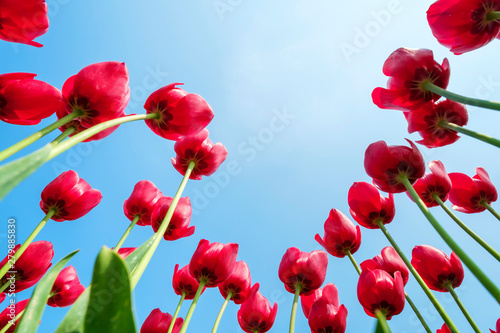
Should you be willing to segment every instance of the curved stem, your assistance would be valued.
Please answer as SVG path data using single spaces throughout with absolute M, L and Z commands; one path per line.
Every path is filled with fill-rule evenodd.
M 475 233 L 452 212 L 444 203 L 437 194 L 433 194 L 432 197 L 455 222 L 472 238 L 487 251 L 497 260 L 500 261 L 500 254 L 495 250 L 487 243 Z
M 54 144 L 58 144 L 59 143 L 67 137 L 76 132 L 76 127 L 72 126 L 70 126 L 55 139 L 51 142 Z
M 14 319 L 10 321 L 8 321 L 6 325 L 0 330 L 0 333 L 6 333 L 11 326 L 14 325 L 11 323 L 16 323 L 22 316 L 25 311 L 26 310 L 22 310 L 18 315 L 16 315 Z
M 301 285 L 300 284 L 296 284 L 295 287 L 295 294 L 293 302 L 291 315 L 290 320 L 290 324 L 289 333 L 294 333 L 295 327 L 295 320 L 297 309 L 298 301 L 300 293 L 301 287 Z
M 201 279 L 198 290 L 197 291 L 190 307 L 186 316 L 183 324 L 181 329 L 178 333 L 185 333 L 186 331 L 196 306 L 199 298 L 207 281 L 206 279 Z
M 486 208 L 489 212 L 499 220 L 500 220 L 500 214 L 493 209 L 487 202 L 483 200 L 481 203 L 482 206 Z
M 172 331 L 175 325 L 175 322 L 176 320 L 182 304 L 185 298 L 187 292 L 183 291 L 180 299 L 176 309 L 173 315 L 171 323 L 167 332 L 168 333 L 172 333 Z
M 381 326 L 384 333 L 391 333 L 391 331 L 389 327 L 387 322 L 385 313 L 384 312 L 377 309 L 376 311 L 375 309 L 375 314 Z
M 213 327 L 212 332 L 212 333 L 216 333 L 217 330 L 221 319 L 227 305 L 229 301 L 232 297 L 233 296 L 233 292 L 229 292 L 219 312 Z
M 487 135 L 476 132 L 453 123 L 448 122 L 445 120 L 440 120 L 438 124 L 439 127 L 453 130 L 453 131 L 461 133 L 479 140 L 497 147 L 500 147 L 500 140 L 497 139 Z
M 445 285 L 448 290 L 460 309 L 471 326 L 476 333 L 481 333 L 481 331 L 473 320 L 468 312 L 465 308 L 463 304 L 460 300 L 453 287 L 450 282 L 446 282 Z
M 356 270 L 359 276 L 361 273 L 361 269 L 360 267 L 355 260 L 352 255 L 349 249 L 345 249 L 344 251 L 350 260 Z
M 141 216 L 140 215 L 136 215 L 133 220 L 128 227 L 117 244 L 114 248 L 113 251 L 117 253 L 118 253 L 118 251 L 121 247 L 133 228 L 139 220 Z
M 432 331 L 427 324 L 425 320 L 418 310 L 418 309 L 413 302 L 407 293 L 405 291 L 405 298 L 408 303 L 421 323 L 426 331 L 426 332 L 430 333 L 434 333 Z

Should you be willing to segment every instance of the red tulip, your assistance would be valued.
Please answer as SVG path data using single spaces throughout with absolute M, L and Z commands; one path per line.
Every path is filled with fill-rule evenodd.
M 213 111 L 208 103 L 200 96 L 196 94 L 192 94 L 174 86 L 178 85 L 182 85 L 182 83 L 172 83 L 157 90 L 150 95 L 146 101 L 144 107 L 148 113 L 160 113 L 160 119 L 145 120 L 147 125 L 156 134 L 164 138 L 172 140 L 178 140 L 183 136 L 188 136 L 197 134 L 202 130 L 210 123 L 214 116 Z
M 4 0 L 0 2 L 0 39 L 11 42 L 21 43 L 37 47 L 42 47 L 43 45 L 32 40 L 46 33 L 49 27 L 49 22 L 47 14 L 48 7 L 44 0 L 24 0 L 21 2 L 14 0 Z
M 313 303 L 308 320 L 309 326 L 311 329 L 312 333 L 323 333 L 327 332 L 336 333 L 344 333 L 346 329 L 347 310 L 343 304 L 339 307 L 328 303 L 323 299 L 320 299 Z
M 166 241 L 171 241 L 190 236 L 195 232 L 195 226 L 189 227 L 192 211 L 190 199 L 188 197 L 180 198 L 180 199 L 167 228 L 163 236 Z M 171 197 L 162 197 L 157 203 L 152 213 L 151 218 L 152 227 L 155 232 L 158 231 L 169 208 L 173 200 Z
M 25 300 L 14 303 L 10 303 L 0 314 L 0 329 L 4 328 L 11 321 L 26 308 L 30 300 L 29 298 Z M 19 323 L 20 317 L 15 323 L 15 324 L 11 326 L 7 329 L 6 333 L 13 333 L 17 327 L 16 325 Z
M 451 331 L 446 324 L 445 322 L 441 328 L 436 331 L 436 333 L 452 333 Z
M 280 263 L 278 274 L 280 279 L 285 285 L 286 290 L 292 293 L 296 293 L 296 288 L 300 286 L 300 295 L 310 295 L 323 284 L 326 274 L 328 262 L 328 258 L 326 253 L 322 251 L 302 252 L 297 248 L 291 247 L 285 253 Z
M 229 277 L 221 283 L 220 283 L 218 287 L 221 294 L 226 299 L 230 291 L 233 293 L 230 300 L 233 300 L 235 304 L 242 304 L 248 297 L 250 293 L 252 285 L 251 284 L 251 275 L 247 264 L 243 261 L 237 261 L 233 271 Z
M 177 155 L 176 158 L 172 158 L 172 163 L 175 169 L 180 173 L 184 175 L 191 161 L 194 161 L 196 164 L 190 176 L 190 179 L 200 180 L 204 176 L 209 176 L 215 172 L 226 158 L 227 156 L 227 150 L 220 142 L 214 145 L 208 137 L 208 130 L 204 129 L 196 135 L 183 137 L 175 143 L 174 148 Z
M 0 304 L 5 300 L 6 296 L 4 293 L 0 293 Z
M 384 64 L 383 69 L 383 73 L 389 77 L 387 85 L 388 89 L 380 88 L 375 88 L 372 94 L 373 101 L 379 108 L 388 109 L 395 109 L 405 111 L 415 110 L 430 101 L 437 101 L 441 96 L 422 89 L 421 84 L 426 81 L 430 82 L 446 90 L 449 80 L 450 72 L 448 60 L 446 58 L 440 66 L 434 59 L 432 51 L 427 49 L 417 49 L 399 48 L 391 54 Z
M 373 178 L 374 185 L 384 192 L 395 193 L 399 193 L 407 190 L 399 178 L 401 176 L 406 176 L 412 185 L 418 179 L 425 175 L 425 166 L 423 158 L 421 154 L 413 142 L 407 140 L 410 144 L 411 148 L 404 146 L 388 146 L 384 141 L 380 141 L 370 144 L 365 153 L 364 166 L 368 175 Z
M 131 247 L 127 248 L 120 248 L 117 253 L 120 257 L 121 259 L 125 259 L 127 257 L 134 251 L 138 248 L 135 247 Z
M 401 258 L 393 247 L 388 246 L 381 250 L 381 255 L 378 255 L 371 259 L 363 261 L 360 266 L 362 270 L 371 270 L 380 269 L 385 271 L 391 275 L 394 279 L 396 272 L 400 272 L 402 276 L 404 285 L 406 285 L 409 278 L 409 271 L 407 267 Z
M 261 294 L 258 290 L 260 284 L 256 283 L 253 287 L 249 297 L 241 306 L 237 314 L 238 318 L 238 322 L 243 331 L 250 333 L 261 333 L 269 331 L 274 323 L 277 312 L 277 305 L 275 302 L 272 309 L 268 300 L 264 297 Z
M 428 148 L 433 148 L 445 146 L 453 143 L 459 139 L 458 132 L 441 126 L 439 121 L 444 121 L 461 126 L 467 125 L 468 119 L 468 114 L 464 105 L 454 101 L 447 99 L 436 103 L 430 102 L 420 108 L 404 114 L 408 123 L 408 132 L 412 133 L 417 131 L 422 136 L 423 140 L 417 141 L 417 143 L 424 145 Z
M 208 240 L 201 239 L 191 259 L 189 266 L 189 273 L 199 282 L 203 280 L 206 281 L 206 287 L 215 287 L 230 276 L 235 266 L 238 249 L 238 244 L 234 243 L 223 244 L 215 242 L 210 244 Z
M 167 332 L 169 328 L 173 318 L 169 313 L 163 313 L 159 308 L 155 308 L 146 319 L 143 324 L 140 330 L 140 333 L 162 333 Z M 183 318 L 178 317 L 175 322 L 172 333 L 179 333 L 181 328 L 183 324 Z
M 81 179 L 75 171 L 71 170 L 62 173 L 45 187 L 41 194 L 40 208 L 47 214 L 51 209 L 55 210 L 52 220 L 59 222 L 69 220 L 75 220 L 85 215 L 97 205 L 101 200 L 102 196 L 99 190 L 93 189 L 90 186 L 85 180 Z
M 490 333 L 500 333 L 500 319 L 498 319 L 496 323 L 496 332 L 490 329 Z
M 24 125 L 34 125 L 40 123 L 41 119 L 51 116 L 63 103 L 61 92 L 56 88 L 42 81 L 32 79 L 37 75 L 35 74 L 21 73 L 0 74 L 0 120 L 11 124 Z M 1 15 L 3 14 L 1 9 L 2 5 L 0 3 L 0 38 L 1 36 Z
M 174 273 L 172 282 L 174 291 L 177 295 L 181 296 L 184 291 L 186 300 L 194 299 L 196 292 L 199 287 L 199 283 L 189 272 L 189 266 L 187 265 L 179 270 L 179 265 L 177 264 L 174 269 Z M 207 289 L 204 286 L 202 293 Z
M 141 216 L 137 222 L 137 225 L 143 226 L 147 225 L 151 225 L 151 215 L 157 202 L 163 195 L 161 191 L 151 182 L 147 180 L 140 180 L 135 186 L 129 198 L 125 200 L 123 206 L 125 215 L 131 222 L 137 215 Z
M 52 243 L 45 241 L 36 241 L 29 245 L 21 256 L 16 260 L 14 265 L 0 281 L 0 285 L 4 285 L 6 282 L 15 280 L 15 285 L 13 288 L 9 287 L 4 291 L 10 293 L 12 292 L 16 293 L 31 287 L 37 283 L 47 271 L 51 265 L 51 261 L 54 255 Z M 2 267 L 8 262 L 11 257 L 22 246 L 18 244 L 9 253 L 0 263 L 0 267 Z
M 339 306 L 339 300 L 337 287 L 332 283 L 327 283 L 323 288 L 319 288 L 315 290 L 312 294 L 308 295 L 301 295 L 300 298 L 302 309 L 306 318 L 309 318 L 309 313 L 310 315 L 311 308 L 315 301 L 322 299 L 328 304 L 332 304 L 338 308 Z
M 350 188 L 348 194 L 348 203 L 350 208 L 350 212 L 352 216 L 360 225 L 370 229 L 379 229 L 375 221 L 380 220 L 384 224 L 388 224 L 393 220 L 395 213 L 395 207 L 392 193 L 390 193 L 388 198 L 383 197 L 374 186 L 365 182 L 355 182 Z
M 486 208 L 481 204 L 484 202 L 489 203 L 496 201 L 498 196 L 496 188 L 491 181 L 487 172 L 483 168 L 479 167 L 476 170 L 476 174 L 472 179 L 466 175 L 461 173 L 451 173 L 449 174 L 452 184 L 452 188 L 448 198 L 453 205 L 452 208 L 463 213 L 476 213 L 484 211 Z
M 358 299 L 367 314 L 372 317 L 376 317 L 375 312 L 379 310 L 385 313 L 387 320 L 391 320 L 392 316 L 401 313 L 405 304 L 405 299 L 404 284 L 400 272 L 396 272 L 394 278 L 388 273 L 382 270 L 375 269 L 377 270 L 363 270 L 360 275 L 357 287 L 357 291 Z
M 75 75 L 70 77 L 64 84 L 62 91 L 66 104 L 65 106 L 57 110 L 57 115 L 59 119 L 69 114 L 75 110 L 79 110 L 83 111 L 83 115 L 60 128 L 61 132 L 65 130 L 70 126 L 74 126 L 77 130 L 75 134 L 102 122 L 124 116 L 124 110 L 129 101 L 130 95 L 129 80 L 128 71 L 124 63 L 116 62 L 112 61 L 93 64 L 85 67 Z M 119 126 L 115 126 L 84 140 L 85 142 L 102 139 L 113 132 Z
M 428 163 L 431 173 L 427 173 L 421 178 L 417 180 L 413 187 L 421 199 L 427 207 L 433 207 L 439 205 L 437 201 L 432 197 L 435 193 L 444 203 L 448 198 L 449 192 L 451 191 L 452 185 L 450 178 L 447 173 L 442 162 L 437 160 L 435 160 Z M 408 196 L 412 199 L 407 191 Z
M 461 262 L 454 252 L 452 252 L 450 257 L 440 250 L 428 245 L 421 245 L 415 247 L 412 251 L 412 258 L 411 263 L 429 288 L 436 291 L 445 292 L 449 291 L 448 290 L 445 284 L 450 283 L 453 288 L 459 287 L 463 281 L 464 275 L 463 267 Z
M 327 219 L 324 224 L 324 232 L 325 230 L 323 240 L 319 234 L 316 234 L 315 239 L 328 253 L 336 257 L 341 258 L 346 257 L 346 251 L 349 250 L 353 254 L 358 250 L 361 244 L 361 234 L 359 226 L 355 226 L 343 213 L 336 209 L 332 209 Z
M 427 19 L 433 34 L 437 39 L 439 43 L 448 48 L 456 55 L 471 51 L 479 48 L 487 44 L 497 37 L 500 31 L 500 21 L 497 19 L 488 19 L 488 13 L 500 10 L 500 1 L 496 0 L 470 0 L 466 1 L 456 0 L 439 0 L 432 4 L 427 12 Z
M 85 290 L 85 288 L 80 282 L 77 275 L 75 268 L 72 266 L 68 266 L 61 271 L 55 281 L 52 288 L 52 296 L 48 300 L 47 305 L 54 307 L 65 307 L 73 304 L 78 298 Z

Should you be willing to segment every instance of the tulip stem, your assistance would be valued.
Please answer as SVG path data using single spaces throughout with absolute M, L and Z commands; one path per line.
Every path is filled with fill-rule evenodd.
M 361 269 L 354 258 L 353 257 L 350 251 L 350 249 L 345 249 L 344 251 L 350 260 L 356 270 L 359 276 L 361 273 Z
M 493 209 L 490 204 L 488 204 L 484 199 L 482 202 L 481 200 L 481 205 L 486 208 L 489 212 L 499 220 L 500 220 L 500 214 Z
M 386 314 L 382 311 L 377 309 L 376 311 L 375 309 L 375 314 L 381 326 L 384 333 L 391 333 L 391 331 L 388 325 L 386 318 Z
M 382 222 L 381 219 L 377 219 L 375 222 L 384 234 L 396 251 L 410 271 L 416 280 L 438 312 L 451 331 L 454 333 L 458 333 L 459 332 L 455 325 L 444 309 L 441 305 L 415 269 L 399 247 L 398 245 L 389 233 Z
M 180 299 L 176 309 L 173 315 L 171 323 L 167 332 L 168 333 L 172 333 L 173 329 L 175 325 L 175 322 L 177 318 L 179 312 L 183 302 L 186 296 L 186 292 L 184 291 L 183 291 Z
M 0 152 L 0 162 L 7 158 L 41 138 L 46 135 L 58 128 L 83 115 L 83 111 L 77 109 L 68 115 L 55 122 L 39 131 L 31 135 L 11 146 Z
M 399 180 L 404 184 L 408 192 L 414 201 L 431 224 L 441 237 L 452 250 L 469 269 L 494 298 L 498 302 L 500 302 L 500 291 L 496 285 L 489 279 L 475 263 L 461 248 L 438 222 L 430 212 L 413 187 L 405 174 L 399 175 Z
M 445 120 L 440 120 L 438 124 L 439 128 L 444 128 L 452 130 L 474 138 L 497 147 L 500 147 L 500 140 L 497 139 L 487 135 L 476 132 L 453 123 L 451 123 Z
M 72 126 L 69 126 L 65 131 L 60 134 L 57 138 L 52 141 L 53 144 L 57 144 L 59 143 L 67 137 L 76 132 L 76 127 Z
M 207 282 L 206 278 L 202 278 L 199 282 L 199 286 L 197 290 L 191 305 L 186 316 L 180 331 L 178 332 L 181 333 L 185 333 L 186 331 L 196 306 L 199 298 Z
M 432 331 L 427 324 L 425 320 L 422 316 L 413 302 L 407 293 L 405 291 L 405 298 L 408 303 L 421 323 L 425 330 L 429 333 L 433 333 Z
M 11 256 L 6 263 L 0 270 L 0 281 L 4 277 L 11 267 L 15 265 L 16 261 L 20 258 L 27 248 L 32 242 L 37 235 L 45 225 L 47 222 L 56 212 L 54 209 L 50 209 L 46 215 L 25 241 L 16 252 L 16 253 Z
M 473 329 L 476 333 L 481 333 L 481 331 L 476 324 L 468 312 L 459 298 L 450 282 L 449 281 L 445 283 L 446 287 L 455 301 L 465 317 Z
M 133 228 L 139 220 L 141 216 L 140 215 L 136 215 L 133 220 L 128 227 L 117 244 L 113 250 L 114 252 L 118 253 L 118 251 L 121 247 Z
M 491 11 L 493 12 L 488 12 L 486 15 L 486 19 L 489 21 L 497 20 L 500 19 L 500 12 L 498 11 Z
M 213 327 L 212 332 L 212 333 L 216 333 L 221 319 L 226 307 L 228 303 L 231 299 L 233 295 L 233 293 L 234 292 L 230 291 L 227 296 L 219 312 Z
M 297 309 L 298 302 L 301 289 L 301 285 L 300 284 L 296 284 L 295 287 L 295 294 L 293 302 L 291 315 L 290 320 L 290 324 L 289 333 L 294 333 L 295 327 L 295 320 Z
M 0 333 L 6 333 L 13 324 L 14 323 L 16 323 L 22 316 L 25 311 L 24 308 L 20 313 L 16 315 L 14 319 L 7 322 L 7 323 L 0 331 Z
M 1 287 L 0 288 L 0 293 L 1 293 L 6 289 L 8 288 L 11 283 L 10 279 L 9 281 L 8 279 L 7 282 Z
M 452 212 L 444 203 L 437 194 L 433 194 L 432 197 L 455 222 L 470 236 L 480 245 L 493 256 L 496 260 L 500 261 L 500 254 L 495 250 L 487 243 L 480 237 L 475 233 Z

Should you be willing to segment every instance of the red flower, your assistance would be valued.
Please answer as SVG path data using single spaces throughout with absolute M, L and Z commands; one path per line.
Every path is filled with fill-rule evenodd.
M 31 299 L 27 299 L 22 301 L 14 303 L 15 304 L 11 303 L 0 313 L 0 329 L 4 327 L 16 317 L 11 317 L 12 314 L 18 315 L 20 313 L 26 308 L 30 300 Z M 13 333 L 17 327 L 16 325 L 19 323 L 20 318 L 8 329 L 7 329 L 6 333 Z
M 135 247 L 131 247 L 127 248 L 120 248 L 117 253 L 120 257 L 121 259 L 125 259 L 127 257 L 134 251 L 138 248 Z
M 163 313 L 158 307 L 151 312 L 144 322 L 140 330 L 140 333 L 162 333 L 167 332 L 169 328 L 173 318 L 169 313 Z M 173 328 L 172 333 L 179 333 L 181 328 L 183 324 L 183 318 L 177 317 Z
M 57 110 L 57 115 L 59 119 L 69 114 L 75 110 L 79 110 L 83 111 L 83 115 L 60 128 L 61 132 L 72 126 L 76 127 L 78 133 L 97 124 L 113 119 L 124 116 L 124 110 L 130 98 L 130 93 L 128 71 L 124 63 L 116 62 L 112 61 L 93 64 L 85 67 L 75 75 L 70 77 L 64 84 L 62 91 L 66 105 Z M 101 139 L 113 132 L 119 126 L 115 126 L 84 140 L 86 142 Z
M 339 307 L 328 303 L 323 299 L 321 298 L 313 303 L 308 320 L 309 325 L 313 333 L 323 333 L 327 332 L 334 333 L 344 333 L 346 329 L 347 310 L 343 304 Z
M 208 137 L 208 130 L 204 129 L 196 135 L 184 137 L 175 143 L 174 148 L 177 155 L 176 158 L 172 158 L 172 163 L 175 169 L 180 173 L 184 175 L 191 161 L 194 161 L 196 164 L 190 176 L 190 179 L 200 180 L 204 176 L 209 176 L 215 172 L 226 158 L 227 156 L 227 150 L 220 142 L 214 145 Z
M 448 290 L 445 284 L 450 283 L 454 289 L 455 288 L 460 286 L 464 277 L 464 272 L 462 264 L 458 257 L 452 252 L 450 257 L 440 250 L 428 245 L 421 245 L 415 247 L 412 251 L 412 258 L 411 263 L 429 288 L 436 291 L 447 292 Z
M 73 304 L 78 298 L 85 290 L 85 288 L 80 282 L 77 275 L 75 268 L 72 266 L 68 266 L 61 271 L 55 281 L 52 288 L 52 296 L 48 300 L 47 305 L 54 307 L 65 307 Z
M 55 213 L 52 217 L 52 219 L 59 222 L 67 220 L 75 220 L 85 215 L 97 205 L 101 200 L 102 196 L 99 190 L 93 189 L 90 186 L 85 180 L 81 179 L 75 171 L 71 170 L 62 173 L 45 187 L 41 194 L 40 208 L 47 214 L 49 210 L 54 209 Z
M 180 198 L 180 199 L 167 228 L 163 236 L 165 240 L 170 241 L 176 240 L 180 238 L 187 237 L 193 234 L 195 230 L 195 226 L 189 227 L 192 211 L 190 199 L 188 197 Z M 152 227 L 155 232 L 158 231 L 169 208 L 173 200 L 171 197 L 161 197 L 158 201 L 152 213 L 151 218 Z
M 188 136 L 197 134 L 202 130 L 210 123 L 214 116 L 213 111 L 208 103 L 200 96 L 196 94 L 191 94 L 179 88 L 174 87 L 177 85 L 182 85 L 182 83 L 172 83 L 157 90 L 150 95 L 146 101 L 144 107 L 148 113 L 160 113 L 160 119 L 145 120 L 147 125 L 156 134 L 166 139 L 173 140 L 178 140 L 183 136 Z
M 497 37 L 500 31 L 500 21 L 497 19 L 492 19 L 488 18 L 488 13 L 500 10 L 500 1 L 496 0 L 470 0 L 466 1 L 454 0 L 439 0 L 432 4 L 427 12 L 427 19 L 433 34 L 437 39 L 439 43 L 448 48 L 457 55 L 477 49 L 487 44 Z
M 25 0 L 21 2 L 14 0 L 4 0 L 0 2 L 0 39 L 11 42 L 21 43 L 37 47 L 42 47 L 43 45 L 32 40 L 46 33 L 49 27 L 49 22 L 47 14 L 48 7 L 44 0 Z
M 272 309 L 268 300 L 258 291 L 259 285 L 257 282 L 252 289 L 249 297 L 241 306 L 237 314 L 238 318 L 238 322 L 243 331 L 250 333 L 254 333 L 256 332 L 261 333 L 269 331 L 274 323 L 277 312 L 277 305 L 275 302 Z
M 500 319 L 498 319 L 496 323 L 496 332 L 490 329 L 490 333 L 500 333 Z M 446 333 L 445 331 L 444 333 Z
M 223 244 L 215 242 L 210 244 L 208 240 L 201 239 L 191 259 L 189 266 L 189 272 L 199 282 L 205 279 L 206 283 L 206 287 L 215 287 L 230 276 L 235 266 L 238 249 L 238 244 L 234 243 Z
M 430 101 L 437 101 L 440 96 L 423 89 L 421 86 L 423 82 L 427 81 L 445 89 L 448 84 L 450 73 L 449 64 L 446 58 L 440 66 L 434 59 L 432 51 L 427 49 L 417 49 L 399 48 L 391 54 L 384 64 L 383 71 L 385 75 L 390 77 L 386 87 L 389 89 L 379 88 L 375 88 L 372 94 L 373 101 L 379 108 L 388 109 L 395 109 L 405 111 L 415 110 Z
M 371 259 L 363 261 L 360 266 L 362 270 L 371 270 L 380 269 L 385 271 L 395 278 L 395 272 L 400 272 L 402 276 L 404 285 L 406 285 L 409 278 L 409 271 L 407 267 L 401 258 L 393 247 L 388 246 L 381 250 L 381 255 L 378 255 Z
M 376 317 L 375 312 L 377 310 L 384 312 L 388 320 L 390 320 L 392 316 L 401 313 L 405 304 L 405 299 L 404 284 L 400 272 L 395 272 L 394 279 L 390 274 L 383 270 L 375 269 L 377 270 L 363 270 L 360 275 L 357 287 L 357 291 L 358 299 L 367 314 L 372 317 Z
M 498 196 L 496 188 L 491 181 L 487 172 L 483 168 L 479 167 L 476 170 L 476 174 L 472 179 L 466 175 L 461 173 L 451 173 L 449 174 L 452 184 L 452 188 L 448 198 L 453 205 L 452 208 L 463 213 L 476 213 L 484 211 L 486 209 L 482 204 L 482 202 L 490 203 L 496 201 Z
M 251 289 L 251 275 L 247 264 L 243 261 L 238 261 L 235 265 L 234 269 L 230 276 L 220 284 L 218 287 L 221 294 L 226 299 L 230 291 L 233 293 L 230 300 L 233 300 L 235 304 L 242 304 L 248 297 L 250 293 Z
M 400 181 L 399 176 L 406 176 L 412 184 L 418 179 L 425 175 L 425 166 L 423 158 L 417 147 L 410 140 L 406 140 L 410 143 L 411 148 L 404 146 L 389 146 L 383 141 L 378 141 L 369 145 L 365 153 L 364 166 L 368 175 L 373 178 L 374 185 L 384 192 L 394 193 L 398 193 L 406 191 L 404 184 Z
M 37 241 L 30 244 L 19 258 L 15 262 L 14 267 L 11 267 L 10 269 L 4 277 L 0 279 L 0 284 L 3 285 L 9 281 L 11 281 L 11 286 L 15 279 L 15 287 L 9 287 L 4 291 L 7 293 L 16 293 L 31 287 L 37 283 L 47 271 L 51 265 L 51 261 L 54 255 L 53 247 L 51 243 L 46 241 Z M 19 244 L 14 247 L 9 253 L 0 263 L 0 267 L 3 267 L 9 260 L 14 253 L 22 246 Z
M 436 333 L 452 333 L 451 331 L 446 324 L 445 322 L 441 328 L 436 331 Z
M 323 288 L 319 288 L 315 290 L 312 294 L 308 295 L 300 295 L 300 301 L 305 317 L 308 318 L 311 310 L 311 308 L 315 301 L 322 299 L 328 304 L 331 304 L 339 308 L 339 300 L 337 287 L 332 283 L 327 283 Z
M 138 215 L 141 217 L 136 224 L 142 226 L 151 225 L 151 215 L 157 202 L 163 195 L 161 191 L 151 182 L 147 180 L 140 180 L 135 186 L 129 198 L 125 200 L 123 205 L 125 216 L 131 221 Z
M 4 293 L 0 293 L 0 304 L 4 301 L 6 297 Z
M 415 183 L 413 187 L 427 207 L 433 207 L 439 205 L 433 197 L 435 193 L 444 203 L 448 198 L 449 193 L 452 187 L 451 181 L 441 161 L 434 160 L 428 163 L 429 168 L 432 172 L 426 174 Z M 408 196 L 412 199 L 407 191 Z
M 460 138 L 456 131 L 442 127 L 439 121 L 444 121 L 461 126 L 467 125 L 468 117 L 467 111 L 464 105 L 454 101 L 448 99 L 436 103 L 430 102 L 418 109 L 410 112 L 405 112 L 404 114 L 408 123 L 408 132 L 411 133 L 417 131 L 424 139 L 416 142 L 424 145 L 428 148 L 433 148 L 445 146 L 453 143 Z
M 187 265 L 180 269 L 178 269 L 179 265 L 177 264 L 174 269 L 174 273 L 172 282 L 174 291 L 177 295 L 181 296 L 184 291 L 186 300 L 194 299 L 196 292 L 199 287 L 199 283 L 189 272 L 189 266 Z M 207 289 L 204 286 L 202 293 Z
M 359 226 L 355 226 L 352 221 L 343 214 L 343 213 L 336 209 L 332 209 L 327 219 L 324 224 L 324 232 L 325 230 L 323 240 L 319 234 L 316 234 L 315 239 L 328 253 L 336 257 L 341 258 L 347 256 L 345 251 L 349 250 L 353 254 L 358 250 L 361 244 L 361 234 Z
M 384 224 L 388 224 L 393 220 L 395 213 L 395 207 L 392 193 L 390 193 L 388 198 L 383 197 L 374 186 L 365 182 L 355 182 L 350 188 L 348 194 L 348 203 L 350 208 L 350 212 L 352 216 L 360 225 L 370 229 L 379 229 L 375 221 L 380 220 Z
M 0 120 L 11 124 L 24 125 L 34 125 L 40 123 L 41 120 L 50 116 L 63 104 L 61 92 L 54 87 L 42 81 L 32 79 L 37 75 L 35 74 L 21 73 L 0 74 Z M 0 4 L 0 38 L 1 36 L 1 17 L 2 13 Z
M 285 285 L 286 290 L 292 293 L 296 293 L 296 288 L 300 286 L 300 295 L 310 295 L 323 284 L 326 274 L 328 262 L 328 258 L 326 253 L 322 251 L 302 252 L 297 248 L 291 247 L 285 253 L 280 263 L 278 274 L 280 279 Z

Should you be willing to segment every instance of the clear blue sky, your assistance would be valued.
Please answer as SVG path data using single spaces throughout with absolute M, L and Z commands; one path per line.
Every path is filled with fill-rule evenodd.
M 136 317 L 138 328 L 154 307 L 172 313 L 179 299 L 170 286 L 175 264 L 186 265 L 200 239 L 241 244 L 238 259 L 248 262 L 254 282 L 260 282 L 262 294 L 279 306 L 273 333 L 287 331 L 293 295 L 287 292 L 277 276 L 279 262 L 288 247 L 295 246 L 306 252 L 321 248 L 314 240 L 315 233 L 323 234 L 323 224 L 333 207 L 348 215 L 347 192 L 354 181 L 370 181 L 363 168 L 364 151 L 369 144 L 380 139 L 398 145 L 406 144 L 405 138 L 419 140 L 418 134 L 408 135 L 402 112 L 378 109 L 370 100 L 373 88 L 387 84 L 381 68 L 388 55 L 400 46 L 433 49 L 438 62 L 448 56 L 451 66 L 450 90 L 477 97 L 500 100 L 500 73 L 491 70 L 500 51 L 499 41 L 471 53 L 456 57 L 436 42 L 427 24 L 425 13 L 432 1 L 414 2 L 387 0 L 347 2 L 282 0 L 267 2 L 238 0 L 117 2 L 50 0 L 50 30 L 37 41 L 45 45 L 42 49 L 0 41 L 0 73 L 31 72 L 60 89 L 66 79 L 91 63 L 114 60 L 125 62 L 130 73 L 131 100 L 126 113 L 142 113 L 146 97 L 157 88 L 173 82 L 184 82 L 186 91 L 201 94 L 212 106 L 216 115 L 209 128 L 211 140 L 223 142 L 230 154 L 216 175 L 199 181 L 189 181 L 186 192 L 191 198 L 195 212 L 191 224 L 197 226 L 194 236 L 173 242 L 162 243 L 134 293 Z M 8 195 L 0 204 L 3 245 L 9 216 L 18 220 L 18 238 L 23 241 L 44 215 L 38 206 L 41 189 L 62 171 L 72 169 L 104 195 L 101 204 L 81 220 L 48 224 L 37 239 L 53 241 L 56 261 L 77 247 L 82 251 L 71 260 L 85 286 L 90 282 L 94 259 L 102 245 L 114 246 L 129 223 L 121 208 L 137 181 L 148 178 L 167 195 L 173 196 L 182 177 L 172 168 L 173 143 L 156 136 L 142 122 L 123 125 L 104 141 L 80 145 L 50 161 Z M 484 166 L 494 183 L 500 186 L 497 149 L 464 137 L 451 146 L 431 150 L 419 145 L 426 161 L 441 159 L 449 172 L 462 172 L 473 176 L 475 167 Z M 405 194 L 396 195 L 397 214 L 389 229 L 408 256 L 415 245 L 426 244 L 451 252 Z M 363 332 L 375 325 L 356 300 L 357 276 L 349 260 L 329 257 L 327 281 L 338 285 L 341 302 L 348 308 L 347 332 Z M 457 292 L 483 331 L 493 327 L 499 315 L 498 306 L 467 269 L 464 282 Z M 489 276 L 498 282 L 499 265 L 437 209 L 432 209 L 456 240 L 465 247 Z M 208 289 L 198 304 L 189 331 L 208 332 L 223 301 L 217 289 Z M 499 222 L 486 213 L 459 216 L 494 247 L 498 247 Z M 469 128 L 498 137 L 499 113 L 470 108 Z M 362 229 L 362 246 L 354 257 L 360 262 L 376 255 L 388 244 L 380 231 Z M 443 322 L 412 278 L 406 289 L 435 331 Z M 6 147 L 55 120 L 54 116 L 31 128 L 0 123 L 1 147 Z M 389 322 L 394 333 L 420 332 L 420 326 L 409 307 Z M 436 295 L 463 332 L 470 332 L 469 326 L 448 294 Z M 67 310 L 46 308 L 39 331 L 52 333 Z M 229 304 L 218 331 L 222 333 L 241 332 L 236 318 L 237 306 Z M 138 246 L 152 234 L 151 227 L 137 227 L 124 246 Z M 296 332 L 307 332 L 307 322 L 301 312 L 297 318 Z M 20 299 L 28 298 L 32 290 L 22 292 Z M 187 313 L 188 301 L 180 314 Z

